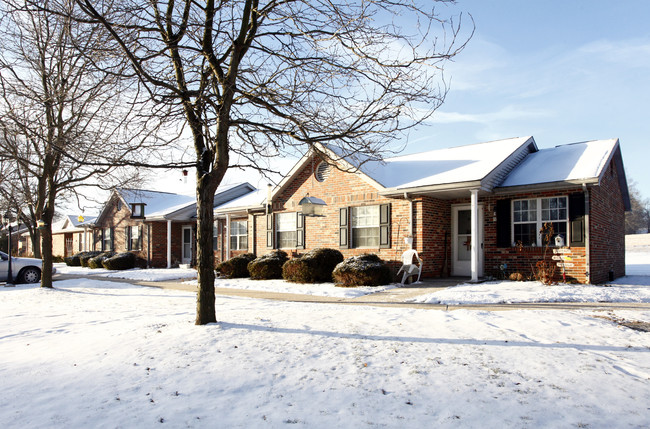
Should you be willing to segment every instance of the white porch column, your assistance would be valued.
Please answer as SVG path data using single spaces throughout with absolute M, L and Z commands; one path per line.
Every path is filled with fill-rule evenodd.
M 171 268 L 172 263 L 171 254 L 171 247 L 172 225 L 172 221 L 168 219 L 167 224 L 167 268 Z
M 478 242 L 478 189 L 472 189 L 471 191 L 471 282 L 478 282 L 479 243 Z
M 231 220 L 230 213 L 226 214 L 226 224 L 224 229 L 225 241 L 225 247 L 226 251 L 225 260 L 231 259 L 230 258 L 230 227 L 230 218 Z

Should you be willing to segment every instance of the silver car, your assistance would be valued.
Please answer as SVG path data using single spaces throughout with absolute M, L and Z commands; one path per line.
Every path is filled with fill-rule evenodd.
M 14 280 L 20 283 L 35 283 L 40 282 L 42 266 L 42 260 L 33 258 L 16 257 L 12 257 L 12 276 Z M 0 282 L 6 282 L 8 279 L 8 256 L 5 252 L 0 252 Z M 57 271 L 53 268 L 53 274 Z

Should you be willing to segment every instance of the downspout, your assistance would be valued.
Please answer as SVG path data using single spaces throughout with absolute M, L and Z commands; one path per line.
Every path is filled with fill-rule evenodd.
M 171 246 L 172 226 L 172 221 L 168 219 L 167 224 L 167 268 L 171 268 L 172 263 L 171 260 Z
M 249 215 L 251 219 L 251 229 L 252 233 L 249 237 L 249 242 L 251 242 L 252 246 L 250 246 L 252 250 L 251 254 L 252 252 L 255 256 L 257 254 L 256 249 L 257 251 L 256 240 L 256 218 L 257 218 L 253 213 L 249 214 Z M 252 238 L 252 243 L 251 241 Z
M 590 220 L 590 216 L 589 212 L 590 204 L 590 194 L 586 184 L 584 182 L 582 186 L 585 197 L 585 205 L 584 209 L 585 223 L 585 271 L 586 283 L 590 285 Z

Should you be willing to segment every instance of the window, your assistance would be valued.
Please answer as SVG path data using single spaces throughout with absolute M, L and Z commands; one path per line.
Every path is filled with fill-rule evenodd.
M 138 203 L 134 203 L 136 204 L 132 204 L 132 211 L 131 209 L 132 214 L 131 217 L 134 218 L 144 218 L 144 204 Z
M 552 223 L 554 232 L 553 237 L 561 235 L 567 243 L 568 212 L 567 197 L 563 196 L 561 197 L 539 198 L 535 199 L 517 200 L 513 202 L 513 237 L 515 243 L 521 242 L 525 246 L 541 246 L 545 245 L 539 232 L 545 223 Z M 549 245 L 554 246 L 554 240 L 552 240 Z
M 379 247 L 380 229 L 380 213 L 379 206 L 362 206 L 351 208 L 351 213 L 352 243 L 353 247 Z
M 214 221 L 213 228 L 213 251 L 219 251 L 219 221 Z
M 126 240 L 127 250 L 142 250 L 142 243 L 141 230 L 139 226 L 127 226 L 126 229 Z
M 112 250 L 112 228 L 108 227 L 103 229 L 102 236 L 102 250 L 104 251 L 108 251 Z
M 296 248 L 297 238 L 297 216 L 295 212 L 289 213 L 280 213 L 276 214 L 277 248 Z
M 247 226 L 248 222 L 245 220 L 236 220 L 230 222 L 230 250 L 248 250 L 248 235 Z

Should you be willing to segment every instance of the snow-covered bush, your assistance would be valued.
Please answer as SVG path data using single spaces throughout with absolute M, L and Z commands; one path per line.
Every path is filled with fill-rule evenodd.
M 282 267 L 288 259 L 287 253 L 280 250 L 275 250 L 256 259 L 250 262 L 247 267 L 250 274 L 251 279 L 257 280 L 276 279 L 282 279 Z
M 256 258 L 254 254 L 250 253 L 243 253 L 245 254 L 238 255 L 217 265 L 216 270 L 219 275 L 220 276 L 228 278 L 245 278 L 250 276 L 248 269 L 248 264 Z
M 332 275 L 336 286 L 346 287 L 363 286 L 376 286 L 389 284 L 392 281 L 389 266 L 375 254 L 364 254 L 366 255 L 355 256 L 347 259 L 336 266 Z
M 88 267 L 88 262 L 90 259 L 99 255 L 103 252 L 99 251 L 87 251 L 85 252 L 81 252 L 77 254 L 78 258 L 79 258 L 79 262 L 82 267 Z
M 332 272 L 336 265 L 344 260 L 342 253 L 336 249 L 322 248 L 312 250 L 299 258 L 297 258 L 287 261 L 283 266 L 283 278 L 288 281 L 299 283 L 307 283 L 332 282 Z
M 89 268 L 95 269 L 99 268 L 103 268 L 102 262 L 106 259 L 113 257 L 115 254 L 115 252 L 104 252 L 102 253 L 101 253 L 96 256 L 92 257 L 87 260 L 87 264 Z
M 134 268 L 136 265 L 136 254 L 129 252 L 123 252 L 102 260 L 101 264 L 105 269 L 112 270 L 125 270 Z

